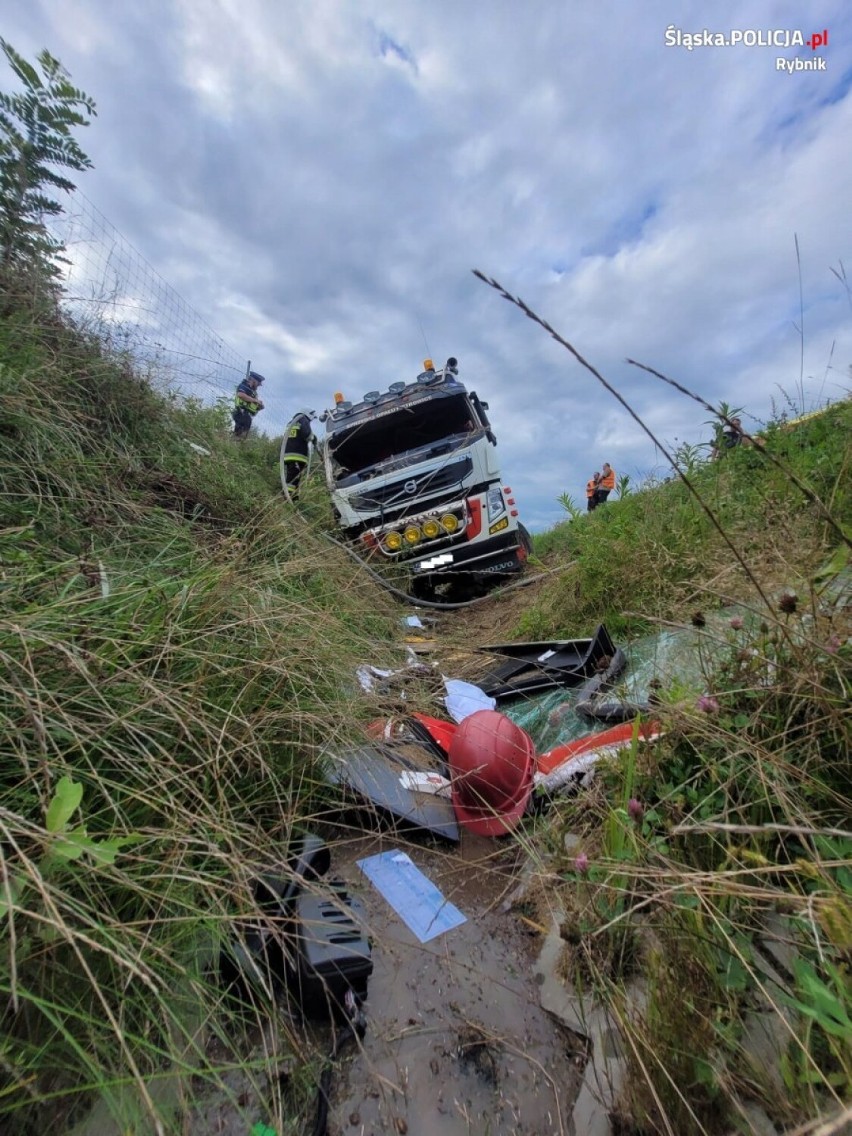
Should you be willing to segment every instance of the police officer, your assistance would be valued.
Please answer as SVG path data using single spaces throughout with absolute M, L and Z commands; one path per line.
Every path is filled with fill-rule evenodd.
M 242 380 L 236 390 L 232 415 L 234 422 L 234 437 L 243 438 L 248 435 L 254 416 L 265 407 L 258 395 L 259 386 L 265 381 L 264 377 L 257 372 L 249 371 L 248 375 Z

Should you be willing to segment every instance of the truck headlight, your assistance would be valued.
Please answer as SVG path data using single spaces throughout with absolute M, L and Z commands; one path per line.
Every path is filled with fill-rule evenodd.
M 404 531 L 403 536 L 406 543 L 410 545 L 413 545 L 419 542 L 421 538 L 421 530 L 415 525 L 410 525 Z
M 385 535 L 383 543 L 386 548 L 392 552 L 396 552 L 400 550 L 402 546 L 402 537 L 398 532 L 392 531 Z
M 489 523 L 492 523 L 506 511 L 506 506 L 501 489 L 499 485 L 492 485 L 487 494 L 487 507 Z
M 459 519 L 453 514 L 447 514 L 442 516 L 440 522 L 445 531 L 450 534 L 456 532 L 459 527 Z
M 437 519 L 431 518 L 423 523 L 422 528 L 423 535 L 428 539 L 432 539 L 438 536 L 441 531 L 440 524 Z

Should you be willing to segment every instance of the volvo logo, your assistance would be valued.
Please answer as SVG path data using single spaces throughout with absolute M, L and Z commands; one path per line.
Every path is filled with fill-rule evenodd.
M 416 480 L 412 479 L 405 482 L 403 487 L 406 493 L 411 494 L 415 493 L 417 489 L 417 485 Z

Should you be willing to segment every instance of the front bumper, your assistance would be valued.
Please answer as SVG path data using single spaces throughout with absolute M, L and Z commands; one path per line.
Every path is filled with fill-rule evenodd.
M 520 572 L 524 566 L 525 556 L 521 548 L 517 531 L 493 537 L 486 542 L 467 544 L 456 544 L 451 549 L 436 550 L 433 554 L 419 556 L 410 562 L 411 571 L 418 577 L 449 574 L 453 572 L 500 575 Z

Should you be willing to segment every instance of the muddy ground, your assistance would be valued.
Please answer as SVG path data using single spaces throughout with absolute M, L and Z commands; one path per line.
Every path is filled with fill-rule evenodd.
M 465 607 L 445 611 L 420 607 L 406 608 L 407 614 L 417 614 L 426 625 L 421 629 L 409 629 L 405 634 L 425 662 L 438 662 L 444 675 L 474 682 L 487 671 L 494 658 L 477 650 L 481 645 L 502 643 L 536 636 L 519 635 L 517 629 L 523 615 L 543 592 L 552 577 L 548 574 L 532 579 L 530 583 L 514 587 L 498 595 L 486 597 Z
M 464 831 L 460 845 L 445 843 L 357 810 L 322 825 L 321 834 L 333 849 L 329 878 L 340 878 L 364 904 L 374 966 L 365 1003 L 366 1031 L 362 1041 L 348 1043 L 333 1067 L 328 1114 L 328 1136 L 378 1136 L 385 1133 L 413 1136 L 541 1136 L 572 1133 L 571 1118 L 586 1058 L 582 1040 L 542 1009 L 533 965 L 543 942 L 540 932 L 517 902 L 528 867 L 528 853 L 518 840 L 481 838 Z M 423 629 L 407 631 L 422 659 L 446 675 L 475 681 L 488 667 L 489 657 L 475 652 L 476 645 L 511 640 L 521 614 L 532 601 L 536 585 L 450 614 L 419 609 L 426 622 Z M 415 864 L 467 918 L 463 924 L 423 945 L 361 872 L 356 861 L 389 849 L 406 851 Z M 269 1105 L 276 1094 L 264 1073 L 254 1080 L 235 1067 L 225 1093 L 217 1093 L 193 1114 L 201 1129 L 227 1136 L 243 1136 L 255 1121 L 272 1122 Z M 292 1020 L 284 1029 L 299 1036 L 298 1049 L 315 1060 L 332 1048 L 332 1030 Z M 310 1132 L 315 1102 L 313 1085 L 303 1085 L 291 1108 L 304 1121 L 289 1120 L 285 1132 Z M 279 1048 L 280 1041 L 258 1033 L 254 1039 L 257 1058 Z
M 473 837 L 449 851 L 389 834 L 347 844 L 343 855 L 336 849 L 332 870 L 343 877 L 365 899 L 373 942 L 374 969 L 365 1006 L 369 1027 L 362 1043 L 344 1062 L 333 1091 L 329 1136 L 407 1133 L 411 1136 L 528 1136 L 567 1132 L 584 1056 L 577 1038 L 542 1010 L 532 968 L 539 941 L 509 904 L 522 858 L 517 847 L 501 848 L 499 842 Z M 356 860 L 390 848 L 404 848 L 416 864 L 467 917 L 466 923 L 422 945 L 358 869 Z
M 518 843 L 464 835 L 460 847 L 388 827 L 368 835 L 362 829 L 376 824 L 376 818 L 352 812 L 338 825 L 322 825 L 322 835 L 332 849 L 331 868 L 318 889 L 338 878 L 364 903 L 366 930 L 371 940 L 373 969 L 363 1007 L 367 1027 L 362 1041 L 348 1041 L 331 1067 L 327 1136 L 551 1136 L 574 1136 L 570 1118 L 580 1087 L 586 1055 L 582 1040 L 542 1009 L 534 965 L 543 940 L 520 899 L 529 870 L 526 854 Z M 304 1020 L 283 1001 L 278 1019 L 225 1039 L 208 1039 L 207 1053 L 223 1080 L 215 1091 L 197 1082 L 198 1098 L 184 1115 L 184 1131 L 231 1136 L 249 1136 L 258 1124 L 263 1136 L 313 1133 L 317 1100 L 315 1074 L 337 1037 L 330 1026 Z M 415 864 L 467 918 L 462 925 L 422 944 L 359 869 L 357 860 L 388 850 L 404 850 Z M 84 1136 L 100 1133 L 96 1124 Z
M 333 1094 L 329 1136 L 407 1133 L 411 1136 L 526 1136 L 568 1132 L 585 1059 L 580 1040 L 542 1010 L 532 966 L 542 940 L 511 902 L 528 859 L 517 841 L 480 838 L 464 832 L 460 848 L 386 830 L 382 836 L 354 839 L 336 848 L 332 868 L 365 900 L 373 943 L 374 969 L 367 1002 L 368 1030 L 359 1051 L 345 1060 Z M 531 603 L 538 584 L 453 612 L 420 611 L 426 626 L 411 633 L 416 651 L 444 674 L 473 681 L 488 669 L 489 657 L 476 652 L 477 645 L 514 639 L 518 619 Z M 358 869 L 356 860 L 392 848 L 404 848 L 418 866 L 467 917 L 467 923 L 422 945 Z
M 517 626 L 522 617 L 545 593 L 553 579 L 554 573 L 549 570 L 540 572 L 531 568 L 529 578 L 521 585 L 512 587 L 494 596 L 488 596 L 458 611 L 437 613 L 443 638 L 448 641 L 461 640 L 472 645 L 536 637 L 517 634 Z

